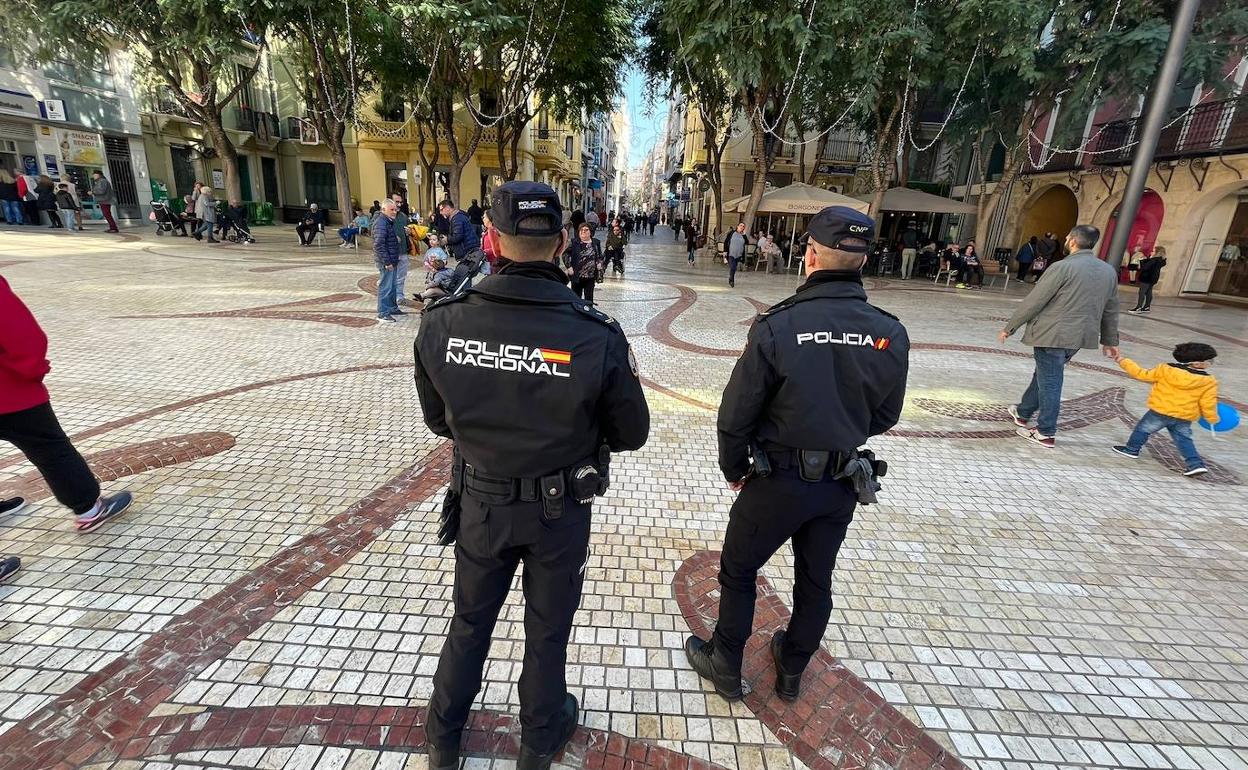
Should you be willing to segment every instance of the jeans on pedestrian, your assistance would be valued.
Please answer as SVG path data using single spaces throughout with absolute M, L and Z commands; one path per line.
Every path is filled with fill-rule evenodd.
M 193 234 L 197 237 L 201 236 L 206 233 L 211 240 L 214 236 L 213 235 L 214 222 L 206 220 L 202 220 L 195 228 Z
M 398 311 L 396 291 L 396 272 L 397 268 L 389 269 L 382 267 L 379 272 L 378 297 L 378 317 L 389 316 Z
M 901 266 L 901 278 L 908 279 L 911 277 L 914 263 L 917 255 L 917 250 L 913 248 L 903 248 L 901 255 L 902 259 Z
M 60 209 L 61 216 L 64 224 L 65 229 L 72 232 L 77 229 L 76 216 L 76 212 L 71 209 Z
M 19 225 L 23 224 L 24 220 L 22 212 L 22 205 L 20 201 L 10 200 L 4 200 L 3 203 L 4 216 L 7 223 L 11 225 Z
M 1190 421 L 1148 410 L 1134 429 L 1126 445 L 1128 450 L 1135 454 L 1139 454 L 1145 444 L 1153 434 L 1166 428 L 1184 460 L 1187 470 L 1205 466 L 1204 462 L 1197 450 L 1193 438 Z
M 1017 407 L 1019 417 L 1026 420 L 1037 414 L 1037 429 L 1040 434 L 1051 437 L 1056 435 L 1063 383 L 1065 365 L 1077 354 L 1078 349 L 1070 349 L 1043 347 L 1034 347 L 1033 352 L 1035 363 L 1035 370 L 1031 381 Z
M 64 432 L 50 404 L 46 402 L 40 405 L 15 412 L 0 415 L 0 440 L 12 443 L 39 471 L 58 502 L 80 515 L 90 510 L 100 497 L 100 486 L 94 474 Z
M 737 271 L 739 263 L 744 257 L 740 257 L 728 256 L 729 264 L 729 282 L 731 283 L 735 282 L 735 275 Z
M 356 243 L 356 237 L 360 231 L 360 228 L 353 226 L 346 226 L 348 227 L 339 228 L 338 233 L 340 237 L 345 243 L 352 244 Z
M 1148 283 L 1140 283 L 1139 288 L 1136 309 L 1146 309 L 1151 307 L 1151 303 L 1153 296 L 1154 284 Z
M 406 298 L 405 289 L 405 281 L 410 268 L 410 255 L 401 253 L 399 256 L 399 261 L 395 269 L 395 308 L 398 309 L 398 303 Z

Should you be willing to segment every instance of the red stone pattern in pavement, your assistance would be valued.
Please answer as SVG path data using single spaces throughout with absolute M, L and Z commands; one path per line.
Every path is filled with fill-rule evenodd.
M 399 751 L 421 751 L 426 749 L 426 708 L 418 707 L 321 706 L 270 706 L 240 709 L 219 709 L 201 713 L 152 718 L 144 721 L 130 738 L 113 742 L 107 752 L 124 760 L 148 758 L 188 752 L 300 745 L 334 746 Z M 718 765 L 615 733 L 581 727 L 557 761 L 561 765 L 590 770 L 720 770 Z M 478 710 L 471 715 L 464 738 L 464 754 L 512 759 L 519 753 L 520 721 L 510 714 Z
M 359 372 L 411 367 L 413 363 L 372 364 L 297 374 L 252 383 L 200 395 L 167 404 L 110 421 L 79 432 L 70 436 L 71 441 L 80 441 L 163 414 L 198 405 L 210 401 L 269 387 L 334 375 Z M 24 459 L 20 452 L 0 457 L 0 469 L 13 465 Z
M 339 568 L 391 526 L 408 506 L 428 499 L 447 481 L 452 446 L 446 441 L 433 452 L 343 512 L 174 621 L 141 644 L 0 735 L 0 768 L 7 770 L 34 770 L 38 768 L 70 768 L 92 759 L 104 761 L 116 758 L 114 748 L 133 735 L 150 711 L 269 620 Z
M 690 287 L 673 284 L 671 286 L 680 292 L 680 296 L 675 302 L 651 318 L 646 327 L 646 333 L 667 346 L 691 352 L 714 356 L 737 358 L 743 351 L 709 347 L 687 342 L 676 337 L 669 329 L 675 320 L 695 304 L 698 298 L 697 292 Z
M 193 319 L 216 318 L 237 318 L 305 321 L 332 324 L 352 328 L 374 327 L 377 322 L 370 317 L 364 318 L 338 314 L 343 311 L 333 311 L 313 312 L 290 309 L 295 308 L 345 302 L 357 299 L 361 295 L 353 293 L 338 293 L 320 297 L 280 304 L 233 310 L 213 311 L 193 313 L 119 316 L 119 318 L 152 319 L 169 319 L 184 318 Z
M 821 648 L 811 661 L 804 675 L 801 698 L 789 704 L 774 695 L 775 674 L 769 648 L 773 632 L 787 627 L 791 613 L 764 576 L 760 575 L 753 633 L 746 647 L 743 675 L 753 688 L 743 701 L 796 757 L 813 770 L 862 770 L 880 767 L 901 770 L 965 770 L 966 766 Z M 709 639 L 718 611 L 719 552 L 701 551 L 684 561 L 673 580 L 674 595 L 693 634 Z
M 118 447 L 87 456 L 86 461 L 101 483 L 147 471 L 187 462 L 220 453 L 233 447 L 236 439 L 231 434 L 222 432 L 204 432 L 177 436 Z M 6 486 L 0 497 L 20 496 L 35 502 L 49 497 L 51 493 L 39 471 L 32 470 L 16 478 L 10 486 Z

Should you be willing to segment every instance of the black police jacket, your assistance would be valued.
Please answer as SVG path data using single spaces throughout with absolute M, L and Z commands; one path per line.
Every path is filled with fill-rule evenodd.
M 750 329 L 747 345 L 732 374 L 721 403 L 718 417 L 719 461 L 727 480 L 736 482 L 748 472 L 749 443 L 756 442 L 767 451 L 802 449 L 842 451 L 859 448 L 869 437 L 889 430 L 900 418 L 906 386 L 909 340 L 901 321 L 866 302 L 866 294 L 857 271 L 816 271 L 796 294 L 759 315 Z
M 453 439 L 465 460 L 490 477 L 532 478 L 565 468 L 593 456 L 604 441 L 612 451 L 638 450 L 648 438 L 649 413 L 629 345 L 617 322 L 573 294 L 562 271 L 551 262 L 502 262 L 502 268 L 463 293 L 440 301 L 425 311 L 415 343 L 415 379 L 426 425 L 436 434 Z

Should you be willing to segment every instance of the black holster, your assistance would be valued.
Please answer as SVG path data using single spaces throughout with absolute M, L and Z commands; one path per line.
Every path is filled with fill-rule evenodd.
M 762 478 L 770 476 L 772 472 L 771 462 L 766 453 L 758 444 L 752 442 L 749 446 L 751 469 L 747 475 L 751 475 L 757 477 Z

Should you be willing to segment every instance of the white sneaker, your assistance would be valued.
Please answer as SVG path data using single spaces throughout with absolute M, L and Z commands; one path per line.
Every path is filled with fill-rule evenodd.
M 1029 421 L 1022 419 L 1018 412 L 1017 405 L 1010 405 L 1007 410 L 1015 425 L 1020 428 L 1027 428 Z
M 1197 467 L 1186 470 L 1183 475 L 1190 477 L 1204 475 L 1210 471 L 1204 466 L 1199 466 Z
M 1048 448 L 1055 448 L 1055 437 L 1051 436 L 1046 436 L 1035 429 L 1020 428 L 1015 431 L 1017 435 L 1041 446 Z

